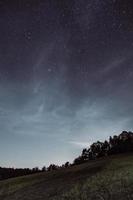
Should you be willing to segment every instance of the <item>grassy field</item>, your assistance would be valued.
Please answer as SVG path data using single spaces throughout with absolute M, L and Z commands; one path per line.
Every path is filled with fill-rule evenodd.
M 0 200 L 113 200 L 118 199 L 125 200 L 129 200 L 133 199 L 133 154 L 127 154 L 121 155 L 114 156 L 104 159 L 100 159 L 96 161 L 92 161 L 87 163 L 71 167 L 67 169 L 63 169 L 58 171 L 48 172 L 41 173 L 17 178 L 10 179 L 0 182 Z

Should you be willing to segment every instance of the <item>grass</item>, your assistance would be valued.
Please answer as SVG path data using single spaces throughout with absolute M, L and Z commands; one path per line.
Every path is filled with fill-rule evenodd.
M 109 165 L 106 165 L 102 172 L 100 172 L 90 178 L 82 185 L 80 183 L 75 186 L 72 190 L 64 194 L 59 198 L 55 198 L 57 199 L 64 200 L 120 200 L 118 199 L 125 200 L 132 200 L 133 198 L 133 155 L 129 155 L 124 157 L 123 156 L 117 157 L 117 156 L 111 159 Z
M 0 182 L 0 200 L 48 200 L 109 200 L 114 200 L 118 199 L 125 200 L 129 200 L 133 199 L 133 154 L 127 154 L 123 155 L 119 155 L 104 159 L 100 159 L 96 161 L 92 161 L 84 164 L 57 171 L 42 173 L 10 179 Z

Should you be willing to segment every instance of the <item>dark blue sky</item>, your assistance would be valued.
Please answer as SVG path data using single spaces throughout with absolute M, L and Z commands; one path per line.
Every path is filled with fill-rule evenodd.
M 59 164 L 68 160 L 71 161 L 78 155 L 83 147 L 98 139 L 102 140 L 106 139 L 110 135 L 119 133 L 123 130 L 133 130 L 133 33 L 133 2 L 128 0 L 44 0 L 14 0 L 10 1 L 6 0 L 1 0 L 0 3 L 0 148 L 1 166 L 30 167 L 47 165 L 50 163 L 57 163 Z

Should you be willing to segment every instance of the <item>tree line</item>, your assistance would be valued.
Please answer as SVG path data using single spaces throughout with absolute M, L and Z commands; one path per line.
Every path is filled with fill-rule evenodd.
M 37 173 L 42 172 L 46 172 L 50 171 L 57 170 L 61 169 L 66 168 L 71 165 L 69 164 L 71 163 L 67 162 L 61 166 L 55 165 L 56 164 L 51 164 L 47 167 L 43 166 L 45 167 L 42 167 L 42 169 L 40 169 L 37 167 L 31 169 L 29 168 L 12 168 L 0 167 L 0 180 L 2 180 L 15 177 L 28 175 Z
M 90 160 L 93 160 L 102 157 L 110 156 L 111 155 L 123 153 L 129 152 L 133 152 L 133 132 L 130 132 L 124 131 L 119 135 L 114 135 L 114 136 L 109 138 L 109 141 L 106 140 L 103 142 L 98 141 L 94 143 L 87 149 L 83 149 L 82 154 L 74 160 L 73 164 L 80 164 Z
M 97 159 L 101 157 L 104 157 L 116 154 L 124 153 L 129 152 L 133 152 L 133 132 L 131 132 L 123 131 L 119 136 L 115 135 L 112 137 L 110 137 L 108 141 L 106 140 L 103 142 L 98 141 L 94 143 L 88 148 L 83 149 L 81 155 L 75 159 L 74 159 L 73 163 L 66 162 L 66 163 L 60 166 L 53 164 L 51 164 L 47 167 L 44 166 L 41 170 L 37 167 L 31 169 L 27 168 L 21 169 L 8 168 L 4 168 L 0 167 L 0 180 L 8 179 L 9 178 L 32 174 L 41 172 L 45 172 L 50 171 L 57 170 L 70 167 L 71 166 L 84 163 L 84 162 L 88 162 L 88 161 Z
M 28 175 L 42 171 L 40 170 L 38 169 L 40 168 L 36 167 L 32 169 L 28 168 L 18 168 L 20 169 L 10 168 L 0 167 L 0 180 L 2 180 L 6 179 L 20 176 Z

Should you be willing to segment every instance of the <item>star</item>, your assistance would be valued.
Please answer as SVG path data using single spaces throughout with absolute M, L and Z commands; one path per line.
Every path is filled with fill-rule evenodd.
M 31 40 L 31 35 L 32 35 L 30 31 L 29 31 L 25 33 L 25 37 L 27 40 Z
M 51 73 L 52 71 L 52 69 L 50 68 L 48 68 L 48 72 Z

